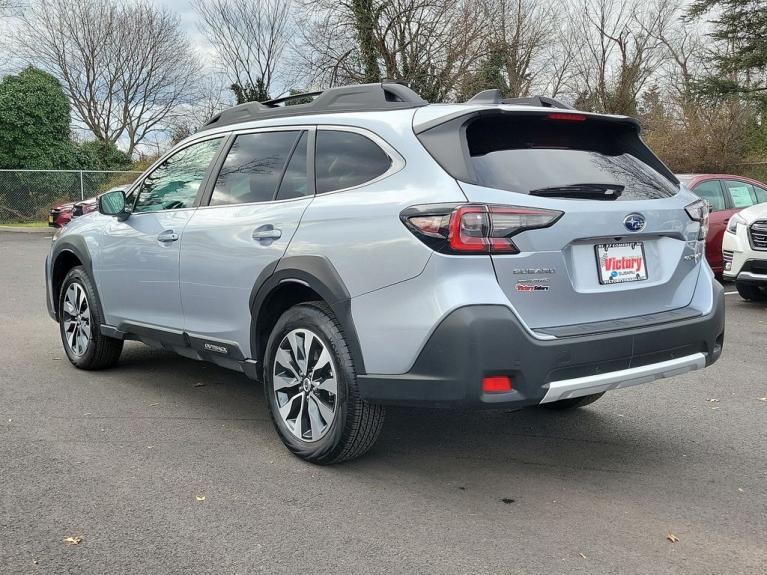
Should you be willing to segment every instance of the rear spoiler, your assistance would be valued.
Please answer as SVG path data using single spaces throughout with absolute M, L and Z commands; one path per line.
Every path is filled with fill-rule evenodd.
M 603 125 L 613 125 L 617 128 L 622 128 L 627 137 L 623 142 L 626 152 L 636 157 L 651 167 L 675 185 L 680 183 L 674 174 L 647 146 L 640 137 L 641 127 L 636 119 L 628 117 L 588 113 L 572 110 L 554 110 L 550 108 L 514 109 L 481 106 L 453 112 L 413 126 L 415 134 L 430 154 L 450 175 L 463 182 L 476 184 L 469 158 L 465 135 L 467 125 L 477 118 L 496 115 L 532 116 L 565 118 L 569 114 Z

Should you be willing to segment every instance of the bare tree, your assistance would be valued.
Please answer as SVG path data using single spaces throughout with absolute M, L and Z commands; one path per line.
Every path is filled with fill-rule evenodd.
M 193 5 L 201 20 L 200 28 L 214 47 L 219 60 L 219 67 L 231 80 L 231 86 L 238 102 L 265 100 L 269 98 L 277 68 L 288 40 L 288 29 L 290 10 L 290 0 L 195 0 Z
M 233 96 L 229 90 L 223 88 L 225 81 L 216 74 L 208 74 L 201 77 L 196 84 L 195 98 L 193 102 L 179 108 L 169 123 L 171 144 L 175 144 L 194 133 L 216 114 L 232 105 Z
M 299 66 L 309 70 L 309 82 L 327 85 L 342 82 L 361 82 L 388 79 L 406 80 L 427 100 L 442 100 L 452 96 L 463 79 L 481 58 L 484 45 L 479 39 L 485 34 L 479 5 L 469 0 L 381 0 L 349 1 L 322 0 L 312 4 L 313 8 L 301 27 L 304 31 L 302 45 L 298 51 Z
M 585 107 L 613 113 L 636 114 L 638 95 L 668 55 L 658 37 L 678 10 L 674 0 L 629 0 L 625 2 L 614 2 L 610 0 L 577 0 L 572 9 L 572 20 L 580 37 L 575 64 L 577 69 L 578 80 L 579 104 Z
M 123 142 L 129 154 L 149 135 L 161 129 L 177 107 L 188 100 L 198 68 L 189 43 L 174 14 L 142 2 L 123 2 L 119 0 L 36 0 L 23 18 L 23 25 L 16 39 L 23 50 L 25 57 L 51 72 L 61 81 L 72 103 L 77 118 L 101 141 L 111 144 Z
M 516 97 L 529 95 L 534 87 L 538 87 L 543 81 L 542 76 L 548 73 L 546 58 L 546 48 L 551 44 L 556 28 L 553 3 L 542 3 L 531 0 L 485 0 L 483 4 L 483 16 L 490 30 L 487 40 L 489 44 L 489 58 L 490 72 L 495 72 L 492 68 L 497 67 L 497 87 L 508 97 Z

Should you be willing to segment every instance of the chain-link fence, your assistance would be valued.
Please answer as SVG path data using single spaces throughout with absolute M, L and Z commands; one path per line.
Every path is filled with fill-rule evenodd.
M 45 221 L 50 208 L 61 203 L 81 200 L 91 198 L 112 187 L 129 184 L 135 180 L 141 172 L 128 171 L 44 170 L 14 170 L 2 169 L 0 173 L 0 223 L 7 223 Z

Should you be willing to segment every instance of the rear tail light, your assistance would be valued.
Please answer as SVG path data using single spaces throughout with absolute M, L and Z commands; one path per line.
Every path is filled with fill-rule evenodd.
M 479 204 L 447 205 L 437 205 L 415 206 L 402 212 L 401 219 L 410 230 L 422 241 L 436 251 L 443 253 L 468 254 L 489 253 L 516 254 L 520 251 L 511 238 L 524 231 L 549 227 L 562 216 L 562 212 L 553 210 L 512 206 L 500 206 Z
M 697 240 L 705 240 L 708 231 L 709 223 L 709 204 L 704 200 L 698 200 L 686 206 L 685 210 L 691 219 L 700 223 L 700 226 Z

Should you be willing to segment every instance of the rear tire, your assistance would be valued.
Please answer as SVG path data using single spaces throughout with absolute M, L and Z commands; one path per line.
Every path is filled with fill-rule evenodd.
M 744 300 L 751 301 L 763 301 L 767 300 L 767 292 L 759 286 L 740 282 L 736 282 L 736 288 L 739 294 Z
M 76 266 L 69 271 L 65 277 L 59 294 L 58 311 L 60 333 L 64 349 L 70 362 L 77 368 L 87 370 L 98 370 L 112 366 L 118 361 L 123 347 L 123 341 L 104 336 L 100 331 L 104 318 L 95 287 L 83 266 Z
M 264 364 L 264 390 L 269 411 L 276 429 L 282 441 L 293 454 L 309 462 L 317 464 L 331 464 L 359 457 L 368 451 L 376 441 L 382 428 L 385 412 L 383 407 L 365 402 L 360 396 L 356 380 L 356 371 L 341 327 L 329 307 L 322 302 L 311 302 L 297 305 L 289 309 L 279 318 L 267 342 Z
M 565 410 L 583 407 L 596 401 L 603 396 L 605 392 L 579 397 L 570 398 L 542 404 L 540 406 L 548 409 L 557 410 Z

